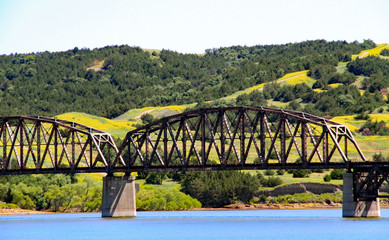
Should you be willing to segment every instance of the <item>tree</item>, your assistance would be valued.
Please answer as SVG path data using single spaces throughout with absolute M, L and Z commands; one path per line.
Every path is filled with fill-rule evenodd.
M 204 206 L 213 207 L 220 207 L 237 201 L 248 202 L 259 189 L 259 182 L 258 178 L 247 173 L 236 171 L 213 171 L 211 172 L 188 172 L 185 174 L 180 182 L 182 187 L 183 192 L 199 200 Z
M 162 172 L 152 172 L 148 174 L 148 175 L 145 179 L 146 184 L 154 184 L 161 185 L 163 180 L 166 176 L 166 173 Z
M 145 113 L 147 114 L 143 114 L 141 117 L 142 123 L 144 124 L 148 124 L 154 121 L 154 116 L 149 113 Z
M 330 175 L 331 179 L 335 180 L 339 180 L 343 179 L 343 175 L 346 171 L 342 169 L 333 169 L 330 173 Z
M 384 49 L 380 52 L 381 57 L 382 56 L 389 56 L 389 49 L 386 48 Z

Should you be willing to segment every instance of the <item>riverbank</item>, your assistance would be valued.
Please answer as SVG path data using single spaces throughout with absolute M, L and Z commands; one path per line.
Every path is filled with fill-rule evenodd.
M 38 211 L 34 210 L 20 209 L 0 209 L 0 215 L 24 215 L 41 214 L 47 214 L 51 212 Z
M 191 211 L 197 211 L 220 210 L 252 210 L 271 209 L 275 210 L 276 209 L 322 209 L 343 208 L 341 203 L 326 204 L 322 203 L 306 203 L 284 204 L 260 204 L 248 205 L 241 203 L 231 204 L 224 207 L 218 208 L 196 208 Z M 0 215 L 21 215 L 44 214 L 50 214 L 55 212 L 39 211 L 34 210 L 18 209 L 0 209 Z M 69 211 L 68 213 L 74 213 L 78 211 Z M 64 213 L 62 212 L 57 212 L 58 213 Z
M 267 210 L 288 209 L 342 209 L 342 203 L 289 203 L 283 204 L 285 203 L 259 204 L 255 204 L 249 205 L 241 203 L 235 203 L 237 204 L 232 204 L 219 208 L 196 208 L 187 211 L 198 211 L 221 210 Z M 46 214 L 57 213 L 55 212 L 39 211 L 34 210 L 18 209 L 0 209 L 0 215 L 21 215 L 42 214 Z M 389 209 L 389 201 L 381 201 L 380 204 L 381 209 Z M 66 213 L 75 213 L 78 211 L 67 211 Z M 65 212 L 57 212 L 58 213 L 63 213 Z

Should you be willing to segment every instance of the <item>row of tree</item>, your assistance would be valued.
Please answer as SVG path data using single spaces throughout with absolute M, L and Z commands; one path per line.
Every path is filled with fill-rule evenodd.
M 288 73 L 303 70 L 310 70 L 311 76 L 321 82 L 316 86 L 324 89 L 327 83 L 340 83 L 349 84 L 356 80 L 353 74 L 337 74 L 334 70 L 339 61 L 347 61 L 351 59 L 351 55 L 374 46 L 373 42 L 369 41 L 348 43 L 344 41 L 327 42 L 323 40 L 289 44 L 246 47 L 238 46 L 208 50 L 205 55 L 185 54 L 164 50 L 152 54 L 137 47 L 121 46 L 111 46 L 92 50 L 75 48 L 65 52 L 45 52 L 25 54 L 0 55 L 0 115 L 42 115 L 51 116 L 72 111 L 78 111 L 111 118 L 119 115 L 132 108 L 201 102 L 217 99 L 259 83 L 270 82 Z M 350 72 L 355 68 L 349 66 Z M 386 64 L 380 70 L 384 71 Z M 366 61 L 372 61 L 369 57 Z

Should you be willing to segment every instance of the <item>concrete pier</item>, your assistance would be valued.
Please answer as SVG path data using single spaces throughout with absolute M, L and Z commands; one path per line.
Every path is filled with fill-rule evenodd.
M 103 186 L 102 209 L 102 217 L 136 217 L 135 178 L 134 176 L 113 177 L 115 176 L 107 176 L 103 178 Z
M 379 199 L 371 201 L 359 201 L 355 202 L 353 195 L 353 173 L 345 173 L 343 176 L 343 217 L 380 217 L 380 208 Z

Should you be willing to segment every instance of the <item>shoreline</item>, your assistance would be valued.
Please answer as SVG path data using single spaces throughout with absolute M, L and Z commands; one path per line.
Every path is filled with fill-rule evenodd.
M 297 203 L 279 204 L 275 203 L 269 204 L 261 204 L 247 205 L 240 203 L 235 204 L 231 204 L 223 207 L 217 208 L 196 208 L 188 210 L 177 210 L 180 211 L 212 211 L 235 210 L 291 210 L 296 209 L 294 210 L 305 209 L 342 209 L 342 203 L 333 203 L 329 204 L 323 203 Z M 0 216 L 9 215 L 22 215 L 45 214 L 73 213 L 78 213 L 78 211 L 56 212 L 41 211 L 22 209 L 0 209 Z M 389 205 L 387 202 L 380 202 L 380 209 L 388 209 Z

